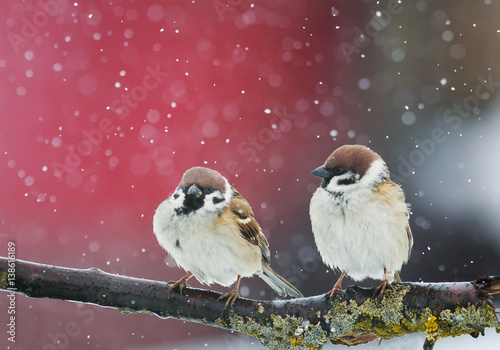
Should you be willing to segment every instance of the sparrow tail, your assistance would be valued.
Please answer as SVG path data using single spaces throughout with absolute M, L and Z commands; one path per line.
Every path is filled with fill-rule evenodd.
M 399 274 L 396 270 L 394 273 L 394 281 L 398 283 L 401 282 L 402 282 Z
M 259 276 L 274 290 L 281 296 L 285 297 L 288 296 L 299 298 L 299 297 L 303 297 L 302 293 L 299 291 L 292 285 L 281 276 L 272 269 L 267 263 L 263 261 L 262 265 L 263 273 Z

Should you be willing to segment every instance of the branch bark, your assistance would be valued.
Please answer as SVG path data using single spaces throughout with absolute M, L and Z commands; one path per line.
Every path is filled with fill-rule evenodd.
M 46 298 L 77 301 L 115 308 L 121 311 L 150 313 L 163 318 L 171 318 L 204 324 L 248 334 L 257 338 L 269 349 L 319 349 L 328 341 L 337 344 L 357 345 L 380 338 L 387 339 L 424 331 L 426 335 L 424 349 L 431 349 L 439 338 L 469 334 L 476 337 L 487 327 L 494 327 L 500 333 L 500 327 L 491 298 L 491 294 L 500 293 L 500 277 L 483 277 L 471 282 L 445 283 L 414 283 L 408 282 L 395 284 L 381 296 L 373 298 L 375 288 L 348 287 L 343 296 L 338 296 L 332 301 L 325 299 L 323 295 L 290 300 L 263 301 L 238 298 L 231 310 L 224 310 L 224 301 L 218 301 L 220 294 L 212 291 L 189 288 L 184 289 L 183 294 L 175 292 L 168 298 L 169 286 L 164 282 L 154 281 L 110 274 L 95 268 L 85 269 L 73 269 L 4 258 L 0 258 L 0 290 L 13 291 L 34 298 Z M 13 261 L 15 266 L 15 285 L 11 285 L 12 275 L 8 276 L 10 267 L 12 272 Z

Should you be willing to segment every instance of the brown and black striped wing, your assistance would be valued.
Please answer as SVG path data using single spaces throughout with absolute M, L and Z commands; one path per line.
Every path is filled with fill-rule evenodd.
M 234 194 L 230 204 L 230 209 L 236 218 L 240 232 L 245 239 L 254 244 L 260 247 L 263 258 L 266 262 L 270 262 L 270 257 L 269 244 L 258 223 L 255 219 L 254 214 L 249 203 L 233 188 Z

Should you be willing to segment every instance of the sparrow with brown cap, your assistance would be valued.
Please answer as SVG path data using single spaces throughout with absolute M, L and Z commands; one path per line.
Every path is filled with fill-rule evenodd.
M 345 145 L 335 150 L 326 160 L 323 165 L 312 171 L 312 175 L 322 178 L 322 184 L 313 194 L 310 204 L 310 216 L 314 238 L 323 261 L 330 267 L 341 271 L 341 275 L 327 296 L 333 298 L 341 288 L 341 281 L 346 274 L 356 281 L 370 278 L 383 280 L 376 292 L 381 293 L 395 280 L 399 281 L 399 272 L 403 264 L 408 261 L 413 243 L 412 233 L 409 224 L 409 212 L 402 189 L 390 179 L 388 167 L 378 154 L 364 146 L 358 145 Z
M 271 268 L 269 244 L 254 216 L 250 205 L 228 182 L 221 174 L 214 170 L 202 167 L 193 167 L 185 172 L 180 183 L 172 195 L 160 204 L 155 213 L 153 223 L 154 232 L 160 244 L 188 274 L 175 283 L 171 284 L 170 291 L 178 288 L 181 293 L 188 280 L 193 276 L 202 284 L 216 283 L 225 286 L 235 285 L 232 291 L 221 296 L 228 299 L 225 306 L 232 305 L 239 295 L 239 286 L 241 277 L 250 277 L 256 274 L 281 296 L 303 297 L 299 291 Z

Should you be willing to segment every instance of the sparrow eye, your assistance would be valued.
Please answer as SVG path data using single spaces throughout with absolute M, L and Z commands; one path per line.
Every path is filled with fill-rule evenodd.
M 340 175 L 346 172 L 342 167 L 337 166 L 332 169 L 331 170 L 330 172 L 331 174 L 333 176 L 331 177 Z
M 205 194 L 209 194 L 213 192 L 215 190 L 210 186 L 205 187 L 203 189 L 203 193 Z

